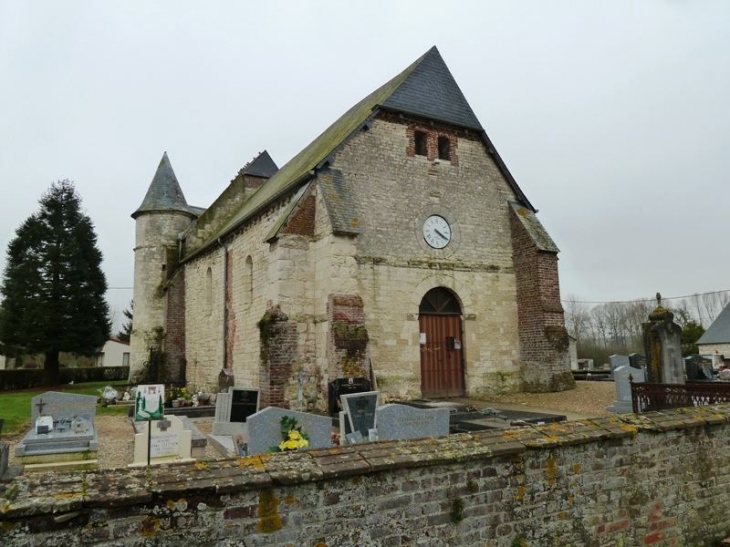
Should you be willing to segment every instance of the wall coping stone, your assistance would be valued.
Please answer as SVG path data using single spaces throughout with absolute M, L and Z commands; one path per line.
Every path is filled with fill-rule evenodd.
M 291 485 L 332 480 L 384 471 L 435 465 L 448 465 L 471 460 L 484 460 L 518 454 L 531 450 L 541 450 L 606 440 L 634 437 L 640 433 L 650 434 L 730 423 L 730 404 L 684 408 L 636 415 L 628 414 L 510 429 L 457 434 L 434 439 L 391 441 L 292 452 L 264 454 L 205 462 L 175 463 L 147 468 L 123 468 L 66 473 L 27 474 L 0 483 L 0 518 L 7 520 L 48 515 L 61 522 L 62 516 L 97 508 L 123 507 L 172 498 L 180 495 L 211 494 L 220 495 L 252 490 L 263 490 L 279 485 Z

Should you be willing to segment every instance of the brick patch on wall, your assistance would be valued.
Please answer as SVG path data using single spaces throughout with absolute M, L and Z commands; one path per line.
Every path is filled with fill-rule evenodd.
M 289 320 L 288 316 L 277 306 L 267 309 L 267 311 L 259 322 L 260 340 L 261 347 L 259 373 L 260 407 L 273 406 L 284 408 L 290 407 L 286 398 L 286 388 L 292 378 L 292 371 L 298 355 L 297 347 L 298 337 L 296 322 Z
M 367 350 L 369 339 L 368 332 L 364 324 L 364 306 L 362 298 L 356 295 L 345 295 L 329 294 L 328 299 L 327 312 L 330 328 L 330 379 L 346 377 L 370 377 L 370 368 L 367 362 Z

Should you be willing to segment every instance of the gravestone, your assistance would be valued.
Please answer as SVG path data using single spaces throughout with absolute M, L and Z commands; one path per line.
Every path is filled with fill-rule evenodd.
M 633 382 L 645 382 L 644 370 L 625 365 L 620 367 L 614 371 L 614 381 L 616 392 L 616 399 L 612 404 L 607 407 L 607 410 L 614 413 L 629 413 L 633 412 L 631 388 L 631 382 L 628 380 L 630 375 Z
M 640 369 L 644 369 L 646 365 L 646 360 L 644 355 L 636 353 L 630 353 L 629 356 L 629 365 L 634 368 Z
M 183 421 L 177 416 L 172 415 L 164 419 L 140 422 L 141 426 L 134 438 L 134 460 L 130 467 L 147 466 L 149 454 L 149 465 L 154 465 L 175 462 L 189 462 L 195 460 L 191 457 L 192 445 L 192 432 L 184 427 Z
M 614 354 L 609 357 L 609 362 L 612 374 L 617 368 L 623 366 L 627 366 L 630 364 L 630 360 L 629 356 L 625 355 L 618 354 Z
M 97 464 L 96 456 L 98 449 L 98 439 L 94 424 L 97 401 L 96 396 L 54 392 L 47 392 L 33 398 L 31 402 L 31 428 L 15 448 L 16 461 L 26 466 L 26 470 L 47 470 L 63 468 L 94 468 Z
M 448 435 L 450 423 L 450 410 L 446 408 L 437 408 L 425 409 L 399 404 L 386 404 L 376 409 L 377 433 L 378 440 L 392 440 L 426 438 L 434 438 Z
M 360 434 L 363 439 L 369 439 L 370 435 L 370 430 L 377 429 L 376 412 L 379 401 L 379 392 L 366 392 L 341 395 L 340 399 L 342 403 L 343 409 L 347 417 L 350 429 L 352 431 L 351 435 Z M 359 440 L 359 436 L 357 439 L 353 438 L 353 442 Z
M 177 416 L 181 421 L 185 430 L 189 430 L 191 433 L 191 457 L 195 459 L 204 459 L 206 456 L 207 438 L 187 416 L 183 415 Z M 143 421 L 134 421 L 133 424 L 135 433 L 141 433 L 146 430 L 144 425 L 148 420 Z
M 259 411 L 259 390 L 254 388 L 232 387 L 225 393 L 219 393 L 216 402 L 216 408 L 213 429 L 213 434 L 218 436 L 229 435 L 245 435 L 245 423 L 250 416 Z
M 309 448 L 331 448 L 332 419 L 329 417 L 275 407 L 267 407 L 247 418 L 248 440 L 247 450 L 249 455 L 269 452 L 271 448 L 279 445 L 283 440 L 280 428 L 280 423 L 283 416 L 291 417 L 295 419 L 303 432 L 309 437 Z
M 657 293 L 657 307 L 649 316 L 649 321 L 642 324 L 644 342 L 647 364 L 647 383 L 685 384 L 685 373 L 681 350 L 681 338 L 682 328 L 673 321 L 674 314 L 661 306 L 661 295 Z

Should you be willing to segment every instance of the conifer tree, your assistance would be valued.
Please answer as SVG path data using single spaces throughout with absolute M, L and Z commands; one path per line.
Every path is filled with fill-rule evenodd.
M 40 210 L 26 219 L 16 231 L 16 237 L 8 244 L 6 265 L 0 290 L 4 298 L 0 306 L 0 342 L 28 354 L 45 353 L 45 380 L 48 386 L 59 383 L 59 352 L 69 352 L 91 356 L 105 343 L 110 333 L 109 307 L 105 299 L 107 284 L 101 267 L 102 255 L 97 246 L 97 239 L 92 222 L 81 210 L 81 201 L 71 181 L 65 180 L 53 184 L 40 200 Z
M 122 326 L 121 330 L 117 334 L 117 338 L 122 341 L 129 343 L 131 338 L 131 335 L 133 327 L 133 308 L 134 310 L 133 299 L 130 303 L 129 308 L 125 308 L 122 313 L 127 320 Z

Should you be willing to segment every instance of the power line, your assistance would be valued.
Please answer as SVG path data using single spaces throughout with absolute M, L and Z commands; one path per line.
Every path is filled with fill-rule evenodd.
M 133 290 L 133 287 L 107 287 L 107 290 Z
M 640 299 L 624 300 L 592 301 L 571 300 L 561 299 L 561 302 L 568 303 L 596 304 L 617 303 L 627 303 L 648 302 L 655 301 L 657 298 L 646 298 Z M 721 290 L 702 293 L 697 293 L 681 296 L 661 297 L 661 301 L 670 300 L 674 300 L 693 297 L 696 296 L 701 296 L 717 294 L 730 292 L 730 288 L 726 290 Z

